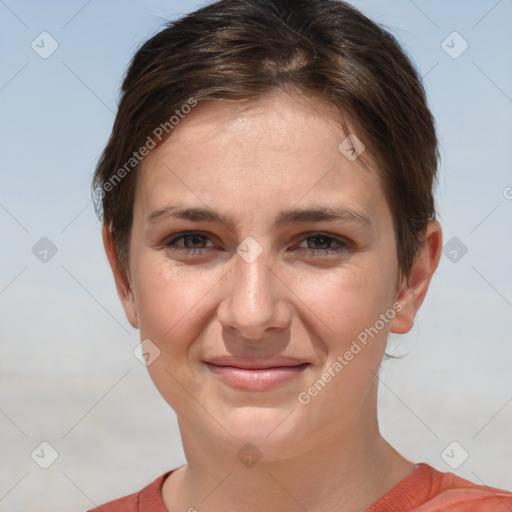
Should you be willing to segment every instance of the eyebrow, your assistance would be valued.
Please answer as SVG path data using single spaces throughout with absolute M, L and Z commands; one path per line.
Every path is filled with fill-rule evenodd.
M 274 229 L 282 226 L 296 223 L 326 221 L 338 221 L 353 222 L 371 227 L 372 225 L 370 218 L 363 214 L 350 209 L 334 207 L 318 207 L 320 208 L 297 209 L 293 209 L 281 211 L 275 220 L 273 226 Z M 163 207 L 152 212 L 148 217 L 149 222 L 154 222 L 169 218 L 190 220 L 191 221 L 205 221 L 210 222 L 224 226 L 230 230 L 234 230 L 234 222 L 224 217 L 207 207 L 183 207 L 171 205 Z

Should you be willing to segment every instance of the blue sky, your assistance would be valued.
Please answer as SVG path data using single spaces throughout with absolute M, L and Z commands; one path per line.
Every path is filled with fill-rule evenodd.
M 0 256 L 0 307 L 2 314 L 0 372 L 4 378 L 22 376 L 33 379 L 53 376 L 80 375 L 106 378 L 123 371 L 138 337 L 124 317 L 103 252 L 99 223 L 92 208 L 89 185 L 94 167 L 111 130 L 121 80 L 128 61 L 141 42 L 158 31 L 165 22 L 204 3 L 177 1 L 82 1 L 38 2 L 0 1 L 0 228 L 3 235 Z M 441 151 L 440 179 L 437 199 L 445 243 L 455 236 L 468 250 L 457 263 L 444 255 L 413 332 L 399 338 L 399 352 L 410 352 L 402 361 L 388 363 L 383 373 L 391 389 L 401 391 L 400 398 L 418 404 L 422 414 L 442 423 L 434 408 L 444 406 L 444 418 L 464 416 L 472 406 L 480 412 L 481 425 L 492 415 L 512 399 L 512 270 L 512 165 L 512 0 L 469 1 L 383 0 L 351 2 L 393 32 L 413 59 L 424 78 L 430 104 L 437 122 Z M 44 31 L 58 43 L 57 51 L 44 60 L 30 45 Z M 46 264 L 38 260 L 31 249 L 43 237 L 48 237 L 58 250 Z M 511 440 L 495 447 L 495 457 L 512 458 Z M 504 439 L 510 433 L 501 422 L 496 435 Z M 400 437 L 390 421 L 386 424 L 390 436 Z M 489 478 L 498 478 L 502 471 L 490 469 Z M 465 45 L 469 47 L 459 56 L 453 58 Z M 394 400 L 389 393 L 382 400 Z

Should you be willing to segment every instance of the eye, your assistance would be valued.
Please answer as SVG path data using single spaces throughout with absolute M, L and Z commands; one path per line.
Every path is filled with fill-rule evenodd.
M 207 248 L 206 243 L 210 240 L 209 237 L 201 233 L 195 232 L 186 232 L 173 237 L 165 243 L 166 247 L 170 249 L 192 254 L 196 254 L 200 253 Z M 184 244 L 178 244 L 181 240 Z
M 332 236 L 321 233 L 314 233 L 306 236 L 303 240 L 306 244 L 306 248 L 314 255 L 327 255 L 336 254 L 348 251 L 352 247 L 349 241 L 345 239 Z M 303 246 L 299 245 L 299 249 L 305 249 Z
M 353 245 L 346 239 L 321 233 L 312 233 L 305 236 L 297 247 L 301 251 L 305 251 L 308 256 L 325 256 L 338 254 L 349 251 Z M 192 255 L 204 254 L 205 250 L 211 248 L 215 247 L 208 236 L 199 232 L 186 232 L 175 235 L 165 242 L 166 249 Z M 209 241 L 212 244 L 208 245 Z

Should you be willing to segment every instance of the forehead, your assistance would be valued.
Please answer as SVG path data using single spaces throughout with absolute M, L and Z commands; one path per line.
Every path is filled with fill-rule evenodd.
M 341 200 L 344 207 L 363 206 L 370 212 L 378 205 L 376 201 L 382 194 L 377 171 L 373 167 L 369 150 L 354 160 L 346 150 L 355 128 L 351 120 L 334 107 L 312 98 L 280 93 L 248 101 L 211 101 L 199 104 L 174 127 L 170 137 L 148 155 L 142 163 L 137 186 L 136 207 L 146 216 L 178 197 L 183 202 L 242 206 L 254 216 L 264 208 L 267 213 L 270 205 L 281 206 L 284 200 L 290 205 L 301 202 L 301 206 L 338 206 Z

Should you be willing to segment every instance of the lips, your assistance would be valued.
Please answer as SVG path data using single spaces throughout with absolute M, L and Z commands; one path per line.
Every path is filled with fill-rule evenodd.
M 298 366 L 307 362 L 286 356 L 258 357 L 247 357 L 225 356 L 209 358 L 207 363 L 219 366 L 229 366 L 244 369 L 268 369 L 278 367 L 289 367 Z
M 252 358 L 228 356 L 210 358 L 205 364 L 211 373 L 222 380 L 226 384 L 235 388 L 247 390 L 268 390 L 279 386 L 297 377 L 310 366 L 310 363 L 285 356 L 276 356 L 268 358 Z

